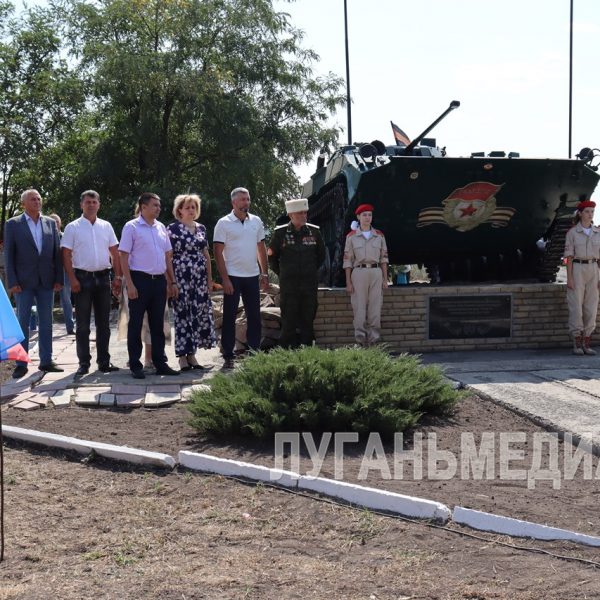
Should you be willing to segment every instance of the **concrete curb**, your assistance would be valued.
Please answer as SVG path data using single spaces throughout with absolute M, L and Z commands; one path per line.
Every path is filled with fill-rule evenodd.
M 433 519 L 445 522 L 450 518 L 451 512 L 448 507 L 440 503 L 387 491 L 325 478 L 302 476 L 293 472 L 259 466 L 248 463 L 180 450 L 178 457 L 179 464 L 190 469 L 228 476 L 238 476 L 277 484 L 286 487 L 302 489 L 341 499 L 348 502 L 376 510 L 382 510 L 410 517 L 425 519 Z
M 456 523 L 475 529 L 499 533 L 517 537 L 525 537 L 540 540 L 564 540 L 596 547 L 600 546 L 600 537 L 591 536 L 573 531 L 543 525 L 527 521 L 492 514 L 456 506 L 452 514 L 452 520 Z
M 305 476 L 292 472 L 194 452 L 180 451 L 177 456 L 179 465 L 193 470 L 272 483 L 290 488 L 310 491 L 341 499 L 356 505 L 414 518 L 436 520 L 445 523 L 450 520 L 454 522 L 477 530 L 493 532 L 516 537 L 523 537 L 541 540 L 564 540 L 600 548 L 600 538 L 564 529 L 552 527 L 522 520 L 455 506 L 452 512 L 445 504 L 430 500 L 326 478 Z M 3 435 L 9 438 L 46 446 L 75 451 L 81 454 L 89 454 L 93 449 L 98 455 L 111 459 L 172 469 L 177 465 L 174 458 L 166 454 L 70 437 L 5 425 L 1 428 Z
M 419 519 L 433 519 L 446 523 L 452 515 L 449 508 L 441 503 L 420 498 L 408 496 L 380 489 L 367 487 L 336 480 L 318 477 L 300 476 L 298 484 L 298 488 L 312 491 L 337 498 L 375 510 L 381 510 Z
M 244 477 L 249 479 L 274 483 L 285 487 L 296 488 L 298 484 L 299 475 L 291 471 L 286 471 L 279 469 L 273 469 L 266 467 L 229 459 L 220 458 L 205 454 L 186 451 L 180 451 L 178 454 L 178 461 L 181 466 L 194 470 L 218 474 L 228 476 L 235 476 Z
M 2 430 L 3 435 L 10 438 L 42 445 L 76 451 L 81 454 L 88 454 L 93 450 L 99 455 L 107 458 L 141 464 L 147 464 L 171 469 L 175 467 L 176 463 L 174 458 L 166 454 L 104 443 L 91 441 L 44 432 L 3 425 Z

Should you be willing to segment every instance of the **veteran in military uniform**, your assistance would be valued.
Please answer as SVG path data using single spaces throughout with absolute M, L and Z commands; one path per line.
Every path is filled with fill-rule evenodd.
M 345 245 L 343 265 L 346 276 L 346 289 L 351 296 L 351 300 L 354 316 L 353 322 L 355 337 L 358 344 L 366 346 L 376 343 L 380 338 L 380 329 L 381 311 L 383 300 L 383 291 L 388 285 L 388 276 L 387 272 L 388 260 L 387 246 L 383 233 L 371 226 L 373 211 L 373 206 L 369 204 L 362 204 L 354 211 L 359 220 L 356 228 L 347 235 Z
M 281 317 L 282 325 L 280 342 L 281 346 L 291 348 L 301 345 L 311 345 L 314 340 L 314 331 L 313 324 L 317 309 L 318 270 L 325 258 L 325 246 L 319 228 L 307 222 L 308 199 L 292 199 L 285 203 L 290 222 L 275 228 L 268 250 L 269 267 L 279 276 Z

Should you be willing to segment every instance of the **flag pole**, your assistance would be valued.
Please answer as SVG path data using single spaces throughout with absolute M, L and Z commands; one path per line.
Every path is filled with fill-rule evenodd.
M 573 75 L 573 20 L 574 0 L 570 0 L 570 33 L 569 56 L 569 104 L 568 127 L 568 158 L 571 159 L 572 153 L 572 97 Z
M 348 145 L 352 145 L 352 136 L 351 113 L 350 83 L 349 53 L 348 30 L 347 1 L 348 0 L 344 0 L 344 13 L 345 35 L 345 48 L 346 70 L 347 105 L 347 118 L 348 140 Z

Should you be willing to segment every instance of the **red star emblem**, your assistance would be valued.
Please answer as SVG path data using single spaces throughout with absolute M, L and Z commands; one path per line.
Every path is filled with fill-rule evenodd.
M 474 215 L 473 214 L 478 211 L 477 210 L 473 205 L 469 205 L 469 206 L 460 209 L 461 213 L 461 217 Z

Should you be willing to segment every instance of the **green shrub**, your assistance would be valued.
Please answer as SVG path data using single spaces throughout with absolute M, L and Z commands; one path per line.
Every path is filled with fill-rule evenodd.
M 217 373 L 211 381 L 211 390 L 194 392 L 189 408 L 193 415 L 190 424 L 201 433 L 250 435 L 259 438 L 267 438 L 280 431 L 355 431 L 361 433 L 378 432 L 387 438 L 416 424 L 423 414 L 446 415 L 462 395 L 450 386 L 437 366 L 422 366 L 417 356 L 406 355 L 394 359 L 381 349 L 353 349 L 322 350 L 314 347 L 306 347 L 299 350 L 276 349 L 268 353 L 257 353 L 245 359 L 240 369 L 229 375 Z

